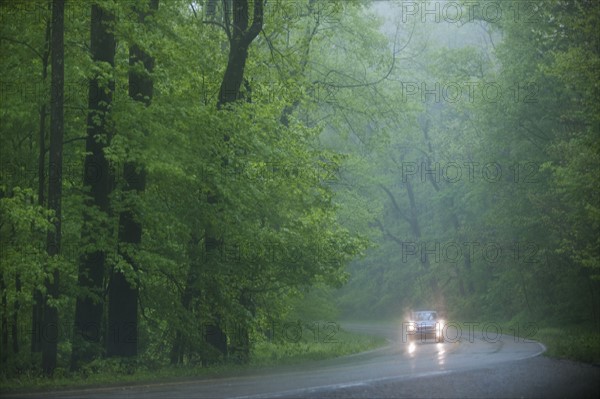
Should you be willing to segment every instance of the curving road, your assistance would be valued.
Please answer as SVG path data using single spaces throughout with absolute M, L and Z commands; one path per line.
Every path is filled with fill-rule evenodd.
M 485 335 L 464 329 L 460 338 L 456 334 L 457 330 L 447 332 L 447 342 L 437 344 L 431 340 L 410 345 L 401 342 L 400 326 L 385 325 L 347 324 L 342 325 L 348 330 L 383 336 L 389 341 L 388 346 L 370 352 L 334 359 L 259 371 L 242 376 L 198 379 L 189 381 L 102 388 L 20 395 L 14 397 L 75 398 L 274 398 L 324 397 L 343 398 L 405 397 L 600 397 L 596 382 L 600 380 L 600 367 L 536 357 L 544 351 L 543 345 L 504 335 L 496 335 L 493 329 Z

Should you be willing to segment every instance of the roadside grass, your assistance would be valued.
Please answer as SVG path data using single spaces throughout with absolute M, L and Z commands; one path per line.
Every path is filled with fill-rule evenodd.
M 572 327 L 558 328 L 552 328 L 548 327 L 539 329 L 533 339 L 537 340 L 545 345 L 547 349 L 545 353 L 548 357 L 567 359 L 588 363 L 596 364 L 600 364 L 600 332 L 589 330 L 590 329 Z
M 383 338 L 348 332 L 341 329 L 334 334 L 303 334 L 298 340 L 275 343 L 265 341 L 257 343 L 254 348 L 250 362 L 244 365 L 229 363 L 207 367 L 202 367 L 198 365 L 168 366 L 149 368 L 141 364 L 136 365 L 121 359 L 103 359 L 98 361 L 91 367 L 86 367 L 80 372 L 70 372 L 62 368 L 56 368 L 53 378 L 45 377 L 33 372 L 27 371 L 15 376 L 6 377 L 4 373 L 0 373 L 0 394 L 23 392 L 42 392 L 46 390 L 94 388 L 110 385 L 141 385 L 151 383 L 171 383 L 199 377 L 233 376 L 274 366 L 299 364 L 309 361 L 328 359 L 361 352 L 383 346 L 386 342 Z
M 42 392 L 48 390 L 93 388 L 109 385 L 116 385 L 141 384 L 153 382 L 160 382 L 175 381 L 194 376 L 207 376 L 218 373 L 218 368 L 184 367 L 165 367 L 154 370 L 147 370 L 140 366 L 133 373 L 129 366 L 117 359 L 104 359 L 98 363 L 98 368 L 91 372 L 70 372 L 60 368 L 55 369 L 53 377 L 47 377 L 28 370 L 16 376 L 7 377 L 3 376 L 0 379 L 0 393 L 31 392 Z
M 576 326 L 572 325 L 563 327 L 545 326 L 536 326 L 536 323 L 530 323 L 522 324 L 527 328 L 515 329 L 515 323 L 505 323 L 500 325 L 503 332 L 507 335 L 516 336 L 520 341 L 527 340 L 537 341 L 543 344 L 546 348 L 544 355 L 550 357 L 560 359 L 567 359 L 587 363 L 596 364 L 600 364 L 600 332 L 589 326 Z
M 312 334 L 304 335 L 296 342 L 290 342 L 283 344 L 276 344 L 267 342 L 263 342 L 256 345 L 253 364 L 264 366 L 268 365 L 297 363 L 302 361 L 311 360 L 320 360 L 337 357 L 370 350 L 387 344 L 384 338 L 348 332 L 341 329 L 334 334 L 330 331 L 320 336 Z

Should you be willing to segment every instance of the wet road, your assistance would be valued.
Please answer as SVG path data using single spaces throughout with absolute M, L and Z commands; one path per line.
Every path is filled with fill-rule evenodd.
M 497 335 L 493 330 L 486 335 L 463 329 L 461 337 L 448 329 L 446 343 L 437 343 L 432 340 L 407 344 L 401 341 L 401 326 L 358 324 L 343 324 L 344 329 L 383 336 L 389 341 L 388 346 L 366 353 L 299 365 L 259 371 L 242 376 L 218 378 L 206 378 L 189 381 L 57 392 L 46 392 L 42 395 L 29 395 L 17 397 L 74 398 L 251 398 L 278 397 L 294 398 L 303 397 L 333 397 L 337 398 L 356 397 L 425 397 L 438 396 L 431 389 L 438 382 L 462 376 L 472 380 L 475 374 L 484 372 L 484 376 L 495 370 L 506 369 L 505 373 L 524 367 L 544 350 L 543 345 L 506 335 Z M 480 391 L 476 382 L 471 381 L 472 387 L 458 384 L 463 391 L 456 396 L 479 397 L 488 390 Z M 520 390 L 511 395 L 504 395 L 497 390 L 511 383 L 504 381 L 494 388 L 489 386 L 492 397 L 524 396 Z M 526 396 L 543 397 L 548 396 L 535 387 Z M 600 377 L 599 367 L 586 366 L 590 375 Z M 448 383 L 438 389 L 442 397 L 455 396 L 445 388 Z M 398 387 L 399 383 L 402 387 L 417 386 L 403 395 Z M 423 389 L 414 384 L 419 382 L 430 381 Z M 538 385 L 545 385 L 535 380 Z

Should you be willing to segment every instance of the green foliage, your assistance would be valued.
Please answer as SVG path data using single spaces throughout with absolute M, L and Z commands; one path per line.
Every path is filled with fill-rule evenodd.
M 62 211 L 63 242 L 60 257 L 48 259 L 44 241 L 53 216 L 45 210 L 44 198 L 47 188 L 47 156 L 50 92 L 46 29 L 52 26 L 46 1 L 33 3 L 31 14 L 18 5 L 2 4 L 2 60 L 0 70 L 13 85 L 2 93 L 2 174 L 0 203 L 2 215 L 2 324 L 8 328 L 15 321 L 18 332 L 32 328 L 33 289 L 43 289 L 43 281 L 57 267 L 61 273 L 58 307 L 60 323 L 57 379 L 68 369 L 72 345 L 95 345 L 96 360 L 82 367 L 82 374 L 131 372 L 143 362 L 159 369 L 174 359 L 170 354 L 179 344 L 182 362 L 190 367 L 224 358 L 205 340 L 206 327 L 217 323 L 238 328 L 249 334 L 249 347 L 262 339 L 261 329 L 271 320 L 284 320 L 300 292 L 309 292 L 312 286 L 339 287 L 347 280 L 346 265 L 364 251 L 368 242 L 358 229 L 340 222 L 340 203 L 333 188 L 345 158 L 339 151 L 324 148 L 319 141 L 325 125 L 304 119 L 315 85 L 308 67 L 312 46 L 334 40 L 332 29 L 346 13 L 359 21 L 361 2 L 272 2 L 265 18 L 264 34 L 251 45 L 245 73 L 248 102 L 229 104 L 229 112 L 221 112 L 215 107 L 228 56 L 227 37 L 220 23 L 209 24 L 202 2 L 161 1 L 157 12 L 141 22 L 133 9 L 149 11 L 147 1 L 99 1 L 102 11 L 116 15 L 110 27 L 118 42 L 114 66 L 91 60 L 89 48 L 91 3 L 66 2 L 65 129 Z M 139 359 L 125 367 L 121 362 L 102 358 L 108 325 L 97 326 L 101 345 L 73 339 L 79 328 L 73 326 L 75 297 L 87 296 L 104 305 L 111 272 L 122 272 L 130 284 L 139 289 Z M 109 134 L 94 137 L 105 144 L 104 154 L 110 168 L 84 168 L 89 79 L 98 78 L 100 90 L 109 91 L 111 79 L 116 82 L 108 117 Z M 101 290 L 93 293 L 81 286 L 76 267 L 84 255 L 99 252 L 107 254 Z M 82 185 L 83 173 L 112 175 L 108 212 L 86 204 L 94 189 Z M 36 373 L 35 354 L 30 357 L 28 337 L 19 333 L 19 352 L 2 348 L 8 375 L 26 369 Z M 147 74 L 153 81 L 154 90 L 150 107 L 129 97 L 129 71 Z M 131 210 L 144 230 L 141 245 L 119 243 L 119 214 Z M 144 192 L 128 191 L 122 165 L 133 162 L 148 173 Z M 156 60 L 153 72 L 148 74 L 139 62 L 129 65 L 129 50 L 134 44 Z M 343 68 L 341 54 L 331 54 L 331 68 Z M 214 252 L 206 251 L 209 236 L 222 243 Z M 229 336 L 228 345 L 234 350 L 239 337 Z M 222 199 L 214 205 L 206 197 L 216 194 Z M 349 32 L 348 41 L 357 39 L 356 33 Z M 215 22 L 224 16 L 218 8 Z

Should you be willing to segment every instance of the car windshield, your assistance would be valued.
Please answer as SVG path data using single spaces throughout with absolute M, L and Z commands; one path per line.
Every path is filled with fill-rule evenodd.
M 422 321 L 435 320 L 437 317 L 436 312 L 416 312 L 415 314 L 414 312 L 414 317 L 415 321 Z

